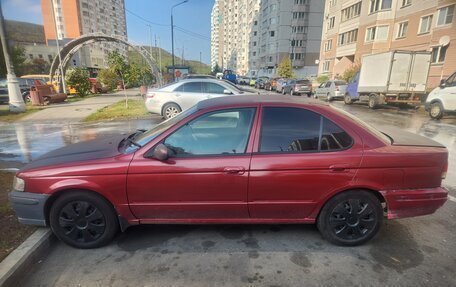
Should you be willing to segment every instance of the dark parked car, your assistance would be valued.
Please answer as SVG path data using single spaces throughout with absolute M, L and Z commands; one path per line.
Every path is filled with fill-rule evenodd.
M 282 94 L 299 95 L 306 94 L 309 98 L 312 94 L 312 82 L 309 80 L 296 80 L 292 79 L 294 80 L 289 80 L 282 90 Z
M 267 81 L 270 79 L 266 77 L 260 77 L 258 78 L 257 78 L 255 82 L 255 86 L 254 87 L 258 89 L 264 89 L 266 81 Z
M 250 224 L 273 223 L 299 223 L 316 224 L 323 237 L 334 243 L 342 245 L 359 245 L 371 239 L 381 227 L 384 216 L 390 219 L 432 214 L 447 201 L 448 190 L 440 186 L 448 168 L 448 150 L 433 140 L 400 130 L 384 130 L 380 132 L 349 114 L 325 104 L 308 103 L 289 97 L 229 96 L 205 100 L 147 131 L 138 131 L 129 135 L 118 135 L 75 144 L 48 153 L 27 165 L 17 172 L 9 198 L 21 223 L 50 226 L 54 233 L 66 243 L 79 248 L 92 248 L 107 244 L 119 230 L 124 230 L 133 225 L 167 223 L 203 224 L 224 223 Z
M 40 79 L 29 79 L 17 78 L 18 82 L 19 82 L 19 86 L 24 102 L 30 102 L 30 90 L 32 86 L 40 85 L 44 85 L 45 83 Z M 7 79 L 0 79 L 0 103 L 8 103 L 9 101 L 8 88 L 7 83 Z

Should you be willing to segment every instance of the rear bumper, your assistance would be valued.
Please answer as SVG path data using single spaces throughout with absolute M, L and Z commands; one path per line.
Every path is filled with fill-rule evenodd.
M 438 188 L 419 189 L 395 190 L 381 191 L 381 193 L 384 197 L 387 204 L 388 213 L 387 215 L 388 219 L 403 218 L 425 215 L 434 213 L 439 208 L 447 201 L 448 191 L 442 187 L 436 187 Z
M 31 193 L 29 192 L 24 192 L 12 191 L 9 195 L 9 200 L 18 218 L 19 222 L 25 224 L 42 226 L 46 226 L 45 207 L 46 202 L 50 196 L 46 194 Z

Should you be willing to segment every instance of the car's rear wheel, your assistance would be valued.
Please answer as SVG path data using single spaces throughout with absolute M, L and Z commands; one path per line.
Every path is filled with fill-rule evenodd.
M 25 104 L 31 103 L 31 96 L 29 92 L 28 93 L 24 93 L 23 96 L 23 100 Z
M 353 103 L 352 99 L 349 95 L 345 95 L 344 98 L 344 103 L 347 105 L 351 105 Z
M 84 191 L 73 191 L 63 195 L 56 199 L 50 210 L 49 219 L 51 228 L 56 236 L 61 240 L 71 246 L 84 249 L 100 247 L 110 242 L 118 231 L 119 226 L 116 214 L 113 208 L 105 199 L 98 195 Z
M 368 107 L 371 109 L 376 109 L 378 106 L 378 99 L 376 95 L 371 95 L 369 98 L 368 103 Z
M 163 109 L 163 116 L 167 119 L 174 117 L 181 112 L 181 109 L 177 104 L 171 103 L 168 104 L 167 103 Z
M 429 114 L 432 119 L 440 119 L 443 117 L 444 111 L 442 104 L 439 102 L 435 102 L 430 105 Z
M 323 237 L 334 244 L 346 246 L 353 246 L 362 244 L 366 242 L 376 235 L 381 225 L 383 217 L 383 210 L 380 202 L 375 195 L 369 192 L 361 190 L 355 190 L 342 193 L 335 196 L 326 203 L 321 211 L 317 221 L 317 226 Z

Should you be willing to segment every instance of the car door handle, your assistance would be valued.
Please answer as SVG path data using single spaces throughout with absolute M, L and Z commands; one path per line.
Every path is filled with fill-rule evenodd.
M 334 164 L 329 167 L 330 170 L 334 172 L 341 172 L 348 171 L 349 168 L 350 170 L 350 165 L 348 164 Z
M 244 174 L 245 170 L 243 167 L 226 167 L 225 169 L 224 167 L 224 172 L 228 174 Z

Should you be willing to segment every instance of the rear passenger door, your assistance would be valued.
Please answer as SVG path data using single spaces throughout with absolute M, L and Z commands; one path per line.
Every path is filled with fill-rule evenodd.
M 293 107 L 271 107 L 262 108 L 260 127 L 257 132 L 256 139 L 257 145 L 251 161 L 248 198 L 250 216 L 254 218 L 262 218 L 305 219 L 314 218 L 319 203 L 338 190 L 347 186 L 354 176 L 359 166 L 362 154 L 362 147 L 356 135 L 349 134 L 333 122 L 318 113 L 303 108 Z
M 203 82 L 196 81 L 192 82 L 185 83 L 181 85 L 174 90 L 174 101 L 180 106 L 182 110 L 186 110 L 196 104 L 200 101 L 207 98 L 203 92 Z

